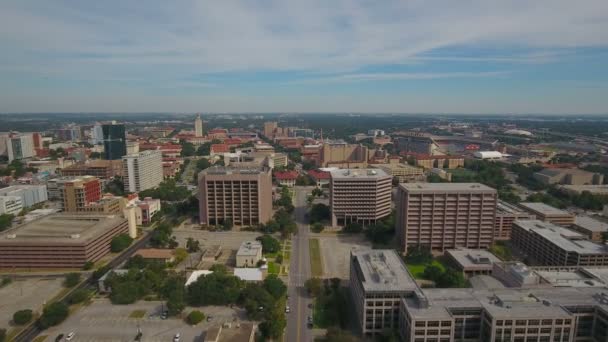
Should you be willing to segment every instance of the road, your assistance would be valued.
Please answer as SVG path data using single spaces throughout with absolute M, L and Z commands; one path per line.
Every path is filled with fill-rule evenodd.
M 291 312 L 287 314 L 287 331 L 285 335 L 284 341 L 295 342 L 308 342 L 312 341 L 312 330 L 307 325 L 307 317 L 312 315 L 312 310 L 307 307 L 312 303 L 312 298 L 309 296 L 304 288 L 305 281 L 310 278 L 309 237 L 309 228 L 306 215 L 307 210 L 306 201 L 307 194 L 311 192 L 314 187 L 295 187 L 294 206 L 295 219 L 298 227 L 298 232 L 294 237 L 292 243 L 292 249 L 288 290 L 289 298 L 288 303 Z

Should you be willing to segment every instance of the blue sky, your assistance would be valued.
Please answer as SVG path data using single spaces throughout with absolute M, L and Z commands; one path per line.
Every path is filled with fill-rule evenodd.
M 212 1 L 53 1 L 7 0 L 0 3 L 0 112 L 110 112 L 149 111 L 173 112 L 396 112 L 459 113 L 608 113 L 608 0 L 521 0 L 308 1 L 274 0 Z

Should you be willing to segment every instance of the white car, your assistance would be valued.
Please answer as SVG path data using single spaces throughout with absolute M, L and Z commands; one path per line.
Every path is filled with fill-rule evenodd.
M 286 306 L 285 311 L 285 313 L 290 313 L 290 307 L 288 306 Z
M 66 341 L 70 341 L 74 338 L 75 334 L 75 332 L 72 332 L 68 333 L 65 339 Z
M 174 336 L 173 341 L 175 342 L 179 342 L 181 337 L 181 335 L 182 334 L 178 333 Z

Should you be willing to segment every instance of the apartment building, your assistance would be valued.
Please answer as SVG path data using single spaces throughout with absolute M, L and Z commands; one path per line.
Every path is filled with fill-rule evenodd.
M 16 216 L 20 213 L 23 208 L 21 197 L 15 196 L 0 196 L 0 215 L 6 214 L 10 214 Z
M 372 167 L 381 169 L 393 177 L 398 177 L 399 183 L 418 182 L 425 181 L 426 177 L 422 168 L 411 166 L 407 164 L 397 163 L 390 163 L 388 164 L 379 164 L 371 165 Z
M 330 172 L 330 204 L 333 226 L 343 225 L 349 222 L 359 222 L 365 224 L 373 224 L 378 220 L 390 214 L 391 208 L 391 187 L 392 177 L 384 171 L 380 169 L 339 169 Z
M 589 240 L 583 235 L 577 232 L 551 223 L 538 220 L 516 220 L 513 225 L 512 237 L 511 241 L 514 246 L 531 258 L 534 264 L 546 266 L 608 266 L 608 246 L 604 244 L 595 242 Z
M 123 178 L 125 191 L 130 192 L 138 192 L 158 186 L 163 180 L 163 176 L 162 155 L 161 151 L 155 150 L 148 150 L 136 154 L 124 156 L 122 160 L 123 164 Z
M 549 222 L 560 225 L 568 226 L 574 224 L 575 215 L 563 210 L 558 209 L 549 205 L 543 203 L 529 202 L 523 202 L 518 205 L 528 212 L 536 216 L 536 218 L 542 221 Z
M 497 198 L 496 190 L 479 183 L 407 183 L 399 185 L 396 202 L 396 229 L 397 237 L 403 251 L 407 252 L 407 248 L 411 246 L 427 246 L 433 249 L 442 251 L 459 247 L 476 248 L 487 248 L 492 244 L 494 237 L 494 230 L 496 214 Z
M 100 179 L 109 179 L 118 176 L 122 176 L 123 165 L 121 160 L 90 160 L 90 161 L 73 165 L 62 169 L 58 172 L 63 176 L 70 177 L 86 176 L 88 175 L 96 177 Z
M 8 157 L 8 161 L 11 162 L 14 160 L 18 160 L 23 159 L 34 157 L 35 155 L 34 143 L 33 134 L 29 133 L 11 133 L 7 135 L 0 138 L 4 140 L 1 144 L 3 144 L 6 148 L 6 153 Z
M 202 171 L 198 177 L 200 209 L 200 224 L 213 225 L 223 224 L 226 220 L 230 220 L 235 225 L 242 226 L 255 225 L 269 221 L 272 216 L 272 176 L 269 168 L 253 163 L 233 163 L 229 167 L 215 166 Z
M 391 330 L 397 327 L 399 314 L 399 306 L 403 297 L 412 295 L 420 289 L 409 273 L 401 257 L 393 250 L 366 250 L 362 251 L 351 251 L 350 258 L 350 288 L 353 300 L 355 313 L 361 334 L 369 337 L 382 333 L 386 330 Z
M 529 213 L 514 205 L 504 201 L 498 200 L 497 205 L 495 225 L 494 232 L 494 240 L 509 240 L 511 236 L 512 225 L 515 220 L 522 219 L 536 219 L 535 215 Z

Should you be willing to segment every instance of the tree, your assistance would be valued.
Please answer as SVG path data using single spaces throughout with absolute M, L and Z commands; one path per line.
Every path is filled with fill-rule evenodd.
M 80 281 L 81 280 L 81 276 L 80 273 L 69 273 L 65 276 L 64 285 L 64 286 L 69 288 L 72 287 L 76 286 Z
M 356 222 L 348 222 L 344 227 L 343 231 L 346 233 L 359 233 L 363 231 L 363 227 L 360 223 Z
M 265 235 L 261 236 L 256 239 L 258 241 L 262 244 L 263 253 L 275 253 L 279 251 L 280 251 L 281 247 L 280 242 L 276 239 L 270 235 Z
M 239 297 L 243 284 L 241 280 L 233 275 L 226 273 L 215 272 L 203 277 L 199 277 L 196 281 L 188 286 L 187 291 L 187 303 L 192 306 L 215 305 L 225 305 L 235 303 Z
M 0 342 L 4 342 L 6 339 L 6 329 L 0 329 Z
M 322 290 L 322 282 L 320 278 L 313 278 L 307 279 L 304 285 L 308 292 L 310 294 L 315 297 L 316 297 L 321 294 Z
M 309 215 L 309 219 L 311 223 L 318 222 L 327 221 L 329 220 L 331 216 L 331 212 L 330 207 L 326 205 L 321 203 L 317 203 L 312 206 Z
M 104 192 L 108 192 L 111 193 L 116 196 L 124 196 L 125 194 L 124 187 L 124 183 L 121 177 L 117 176 L 116 176 L 109 182 L 106 185 Z
M 3 231 L 11 227 L 12 225 L 12 220 L 14 219 L 14 215 L 12 214 L 4 214 L 0 215 L 0 231 Z
M 296 185 L 299 186 L 308 186 L 313 184 L 313 183 L 309 176 L 301 175 L 299 175 L 296 179 Z
M 183 248 L 176 248 L 174 252 L 175 258 L 175 263 L 176 265 L 180 263 L 188 257 L 188 253 L 187 249 Z
M 319 222 L 316 222 L 311 225 L 311 231 L 315 233 L 319 233 L 323 231 L 324 230 L 324 226 L 323 224 Z
M 287 287 L 281 279 L 275 274 L 271 274 L 264 280 L 263 285 L 264 289 L 271 295 L 276 299 L 283 297 L 287 292 Z
M 194 239 L 190 237 L 189 237 L 186 242 L 186 247 L 189 253 L 193 253 L 198 252 L 201 250 L 200 247 L 200 241 Z
M 231 219 L 229 218 L 228 218 L 224 220 L 222 224 L 222 229 L 227 231 L 228 230 L 232 230 L 233 226 L 233 223 Z
M 161 248 L 166 247 L 170 243 L 172 232 L 172 228 L 169 224 L 165 223 L 161 223 L 155 228 L 152 236 L 150 240 L 150 244 L 154 247 Z
M 228 273 L 228 269 L 225 265 L 221 264 L 213 264 L 209 269 L 209 270 L 214 272 L 215 273 L 227 274 Z
M 75 304 L 83 302 L 89 298 L 90 294 L 89 290 L 83 289 L 79 289 L 75 291 L 68 297 L 68 302 L 71 304 Z
M 282 334 L 286 326 L 286 319 L 284 314 L 280 308 L 274 308 L 265 321 L 260 324 L 260 331 L 263 336 L 275 339 L 279 338 Z
M 323 191 L 319 188 L 314 188 L 311 193 L 313 196 L 317 197 L 321 197 L 323 195 Z
M 184 310 L 186 305 L 183 290 L 177 290 L 172 292 L 167 299 L 167 308 L 169 316 L 175 316 L 179 314 Z
M 326 332 L 325 338 L 324 342 L 358 342 L 361 340 L 349 332 L 344 330 L 342 330 L 336 327 L 330 327 Z
M 197 310 L 193 310 L 188 314 L 187 319 L 188 324 L 193 325 L 195 325 L 199 323 L 204 320 L 205 316 L 202 312 Z
M 91 270 L 94 266 L 94 262 L 90 261 L 89 261 L 85 262 L 85 263 L 83 267 L 83 270 Z
M 130 246 L 133 241 L 133 237 L 132 239 L 127 233 L 123 233 L 114 237 L 111 241 L 111 252 L 116 253 L 120 252 L 124 250 Z
M 408 248 L 406 258 L 406 262 L 411 263 L 417 264 L 428 263 L 432 262 L 433 258 L 430 248 L 428 246 L 419 245 Z
M 57 325 L 64 321 L 67 317 L 69 313 L 69 309 L 67 305 L 61 302 L 54 302 L 44 308 L 41 316 L 38 322 L 41 328 L 45 329 L 49 327 Z
M 184 140 L 180 140 L 180 144 L 182 148 L 181 153 L 180 152 L 181 157 L 193 156 L 194 155 L 196 151 L 194 145 L 191 143 Z
M 423 278 L 426 279 L 434 281 L 438 283 L 441 278 L 443 274 L 443 272 L 442 268 L 436 265 L 430 265 L 425 268 L 425 269 L 423 273 Z
M 30 322 L 33 318 L 33 314 L 32 310 L 26 309 L 24 310 L 20 310 L 14 313 L 13 316 L 13 322 L 18 325 L 23 325 Z

